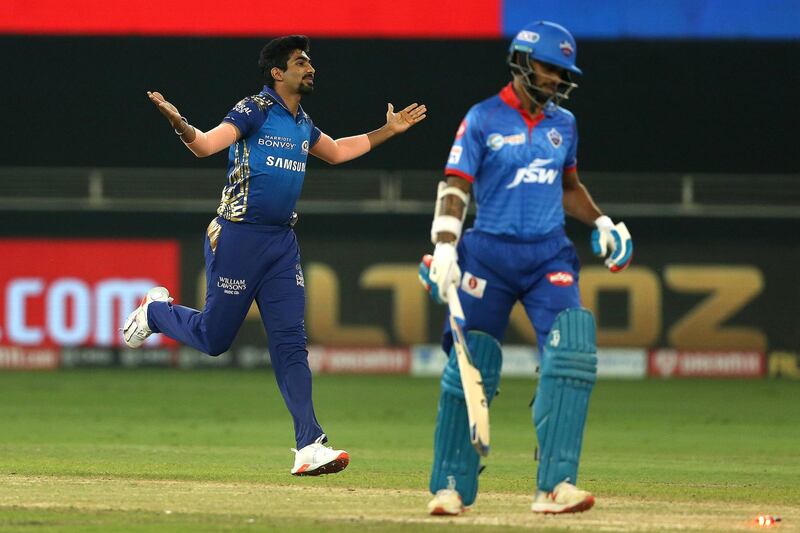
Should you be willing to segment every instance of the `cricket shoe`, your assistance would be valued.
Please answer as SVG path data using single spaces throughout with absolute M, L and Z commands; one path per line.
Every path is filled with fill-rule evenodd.
M 433 498 L 428 504 L 428 510 L 431 515 L 445 515 L 454 516 L 463 513 L 465 510 L 460 494 L 454 489 L 440 489 L 435 494 Z
M 349 455 L 346 451 L 340 450 L 335 450 L 322 444 L 326 437 L 323 433 L 315 442 L 306 446 L 299 450 L 292 448 L 295 453 L 295 459 L 294 466 L 291 470 L 291 474 L 297 476 L 315 476 L 340 472 L 348 466 L 349 462 Z
M 566 481 L 564 481 L 555 486 L 552 492 L 537 491 L 532 504 L 531 508 L 533 512 L 548 514 L 553 514 L 583 512 L 590 509 L 594 505 L 595 501 L 594 496 L 587 491 L 581 490 Z
M 147 317 L 147 308 L 151 302 L 172 302 L 173 298 L 170 297 L 167 289 L 163 287 L 154 287 L 149 290 L 142 300 L 138 308 L 133 311 L 128 317 L 123 328 L 123 337 L 126 344 L 131 348 L 139 348 L 152 333 L 149 327 Z

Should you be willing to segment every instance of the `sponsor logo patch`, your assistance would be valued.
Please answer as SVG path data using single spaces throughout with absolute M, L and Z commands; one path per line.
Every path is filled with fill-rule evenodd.
M 251 109 L 247 105 L 248 99 L 243 99 L 234 106 L 233 111 L 247 115 L 251 115 Z
M 543 159 L 537 158 L 526 167 L 518 169 L 513 181 L 507 187 L 507 189 L 515 188 L 523 183 L 553 184 L 560 170 L 556 169 L 544 168 L 553 162 L 553 159 Z
M 222 276 L 218 276 L 218 280 L 217 287 L 222 288 L 225 294 L 234 295 L 238 295 L 247 288 L 245 279 L 234 279 Z
M 559 47 L 564 56 L 569 57 L 574 54 L 574 49 L 571 43 L 567 41 L 562 41 L 559 45 Z
M 554 148 L 558 148 L 561 146 L 563 139 L 561 135 L 555 128 L 551 128 L 547 133 L 548 139 Z
M 501 149 L 504 144 L 504 140 L 502 135 L 498 133 L 493 133 L 488 136 L 487 141 L 487 145 L 491 150 L 496 151 Z
M 459 126 L 457 131 L 456 134 L 456 140 L 460 139 L 464 135 L 467 128 L 467 120 L 463 119 Z
M 506 136 L 503 137 L 504 144 L 511 145 L 519 145 L 525 143 L 525 132 Z
M 267 135 L 259 138 L 257 143 L 258 145 L 290 151 L 295 149 L 296 143 L 292 142 L 291 137 L 284 137 Z M 307 140 L 304 144 L 305 149 L 305 153 L 307 153 L 308 145 Z
M 304 140 L 301 146 L 301 154 L 305 155 L 308 154 L 309 148 L 309 142 L 308 140 Z
M 448 164 L 458 164 L 460 160 L 463 150 L 463 146 L 452 146 L 448 159 Z
M 568 272 L 560 271 L 558 272 L 552 272 L 547 274 L 547 278 L 549 282 L 553 285 L 558 286 L 571 286 L 574 281 L 573 275 Z
M 487 141 L 487 146 L 494 151 L 500 150 L 504 145 L 520 145 L 525 143 L 526 137 L 524 132 L 505 136 L 498 133 L 493 133 L 488 136 Z
M 296 172 L 305 172 L 306 168 L 306 161 L 299 161 L 287 158 L 277 157 L 271 155 L 266 158 L 266 165 Z
M 465 272 L 462 278 L 461 289 L 468 294 L 477 298 L 483 298 L 484 292 L 487 284 L 487 280 L 476 276 L 469 272 Z
M 532 43 L 536 43 L 540 40 L 540 36 L 538 33 L 526 30 L 518 32 L 516 39 L 522 41 Z
M 304 276 L 300 264 L 297 264 L 296 267 L 297 272 L 296 275 L 296 285 L 302 287 L 304 287 Z

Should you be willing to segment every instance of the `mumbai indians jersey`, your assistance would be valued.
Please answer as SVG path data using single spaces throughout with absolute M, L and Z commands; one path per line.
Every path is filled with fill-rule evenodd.
M 284 225 L 288 223 L 302 188 L 309 149 L 317 142 L 321 133 L 300 106 L 296 117 L 290 113 L 281 97 L 266 85 L 260 94 L 242 99 L 222 120 L 237 126 L 242 137 L 229 148 L 229 159 L 227 172 L 228 184 L 224 187 L 220 204 L 217 211 L 218 215 L 230 221 L 269 225 Z
M 512 236 L 528 239 L 546 235 L 564 224 L 562 177 L 564 171 L 575 167 L 578 138 L 574 116 L 568 111 L 553 104 L 547 106 L 543 113 L 533 116 L 522 108 L 520 101 L 509 83 L 500 93 L 473 106 L 460 125 L 446 165 L 445 174 L 459 176 L 473 183 L 473 192 L 478 208 L 474 228 L 488 233 Z

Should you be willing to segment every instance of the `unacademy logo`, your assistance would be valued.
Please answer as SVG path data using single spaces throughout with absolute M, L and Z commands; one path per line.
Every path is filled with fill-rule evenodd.
M 553 162 L 553 159 L 541 159 L 537 158 L 526 167 L 518 169 L 513 182 L 507 186 L 507 189 L 515 188 L 521 183 L 529 183 L 552 184 L 555 180 L 558 174 L 558 170 L 554 169 L 542 168 Z

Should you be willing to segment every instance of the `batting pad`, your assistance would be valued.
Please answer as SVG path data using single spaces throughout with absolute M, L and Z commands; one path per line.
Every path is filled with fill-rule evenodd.
M 441 378 L 441 388 L 434 441 L 434 458 L 430 486 L 431 493 L 436 493 L 439 489 L 450 488 L 450 477 L 455 483 L 455 488 L 461 496 L 464 505 L 471 505 L 477 496 L 479 464 L 480 457 L 470 442 L 468 417 L 455 349 L 451 348 L 449 359 Z M 498 388 L 502 363 L 502 354 L 499 342 L 493 337 L 483 332 L 471 331 L 466 334 L 468 348 L 475 366 L 480 371 L 487 400 L 490 404 Z
M 539 459 L 537 486 L 539 490 L 550 492 L 559 483 L 566 480 L 576 485 L 584 428 L 591 391 L 596 379 L 597 364 L 595 324 L 591 312 L 582 308 L 571 308 L 561 312 L 556 318 L 546 342 L 542 356 L 541 375 L 533 408 L 533 418 L 539 443 Z

